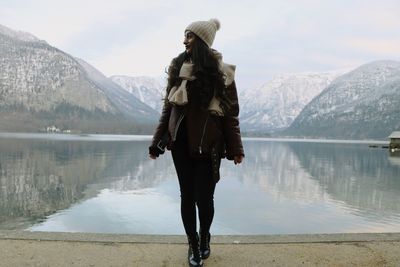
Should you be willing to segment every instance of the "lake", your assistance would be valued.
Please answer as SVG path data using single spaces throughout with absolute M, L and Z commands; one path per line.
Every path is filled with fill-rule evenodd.
M 154 234 L 184 234 L 180 216 L 180 200 L 178 183 L 169 151 L 156 160 L 150 160 L 147 154 L 150 137 L 143 136 L 37 134 L 22 134 L 0 133 L 0 229 L 20 229 L 32 231 L 92 232 L 109 233 Z M 368 141 L 362 142 L 348 141 L 264 139 L 250 138 L 244 140 L 246 157 L 242 165 L 236 165 L 224 159 L 221 168 L 221 179 L 217 186 L 215 196 L 215 216 L 211 231 L 214 234 L 288 234 L 319 233 L 380 232 L 400 232 L 400 157 L 389 154 L 388 150 L 380 147 L 388 142 Z M 370 144 L 378 144 L 374 149 Z

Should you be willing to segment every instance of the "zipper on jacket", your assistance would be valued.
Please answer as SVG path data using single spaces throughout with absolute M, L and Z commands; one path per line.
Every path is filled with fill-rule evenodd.
M 200 140 L 200 144 L 198 148 L 199 148 L 199 153 L 202 154 L 202 145 L 204 137 L 207 124 L 209 116 L 209 114 L 207 114 L 206 121 L 205 121 L 203 129 L 201 138 Z
M 173 139 L 173 141 L 176 141 L 176 138 L 177 134 L 180 124 L 182 121 L 185 115 L 183 112 L 179 118 L 175 128 Z

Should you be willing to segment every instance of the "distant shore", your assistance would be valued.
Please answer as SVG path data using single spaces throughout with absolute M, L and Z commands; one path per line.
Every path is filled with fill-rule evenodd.
M 63 133 L 34 133 L 12 132 L 0 132 L 0 138 L 43 139 L 66 140 L 84 140 L 95 139 L 95 141 L 109 140 L 116 141 L 118 140 L 123 141 L 142 141 L 151 140 L 152 135 L 126 135 L 104 134 L 85 134 Z M 312 138 L 300 138 L 278 137 L 248 137 L 244 136 L 242 140 L 259 141 L 269 141 L 292 142 L 307 142 L 330 143 L 354 143 L 367 144 L 388 145 L 390 140 L 361 140 L 355 139 L 351 140 L 341 139 Z

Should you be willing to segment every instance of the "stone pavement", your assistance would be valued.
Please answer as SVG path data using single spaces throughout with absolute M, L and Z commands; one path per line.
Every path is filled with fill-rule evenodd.
M 130 235 L 110 234 L 27 232 L 23 231 L 0 231 L 0 266 L 187 266 L 187 248 L 185 236 Z M 333 234 L 299 235 L 268 235 L 246 236 L 212 236 L 212 253 L 209 259 L 204 261 L 204 266 L 341 266 L 400 266 L 400 233 L 380 233 L 376 234 Z

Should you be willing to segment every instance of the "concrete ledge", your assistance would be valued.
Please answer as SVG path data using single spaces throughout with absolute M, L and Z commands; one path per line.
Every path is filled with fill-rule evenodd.
M 373 241 L 382 242 L 393 242 L 400 241 L 400 233 L 344 233 L 339 234 L 302 234 L 280 235 L 217 235 L 212 237 L 213 244 L 279 244 L 302 243 L 327 243 L 350 242 L 369 242 Z M 95 242 L 104 243 L 140 243 L 144 244 L 148 243 L 157 244 L 183 244 L 187 242 L 186 236 L 180 235 L 147 235 L 125 234 L 79 233 L 47 232 L 12 231 L 5 230 L 0 230 L 0 240 L 26 240 L 49 241 Z
M 50 266 L 61 267 L 80 266 L 84 267 L 91 266 L 101 267 L 150 266 L 180 267 L 187 266 L 187 253 L 188 249 L 185 236 L 179 235 L 146 235 L 112 234 L 68 233 L 13 231 L 0 231 L 0 245 L 1 257 L 0 266 Z M 400 233 L 356 234 L 349 234 L 276 235 L 232 236 L 212 236 L 212 253 L 209 259 L 205 260 L 204 266 L 222 267 L 229 266 L 275 267 L 290 266 L 316 266 L 320 267 L 355 266 L 371 267 L 384 266 L 400 266 Z

